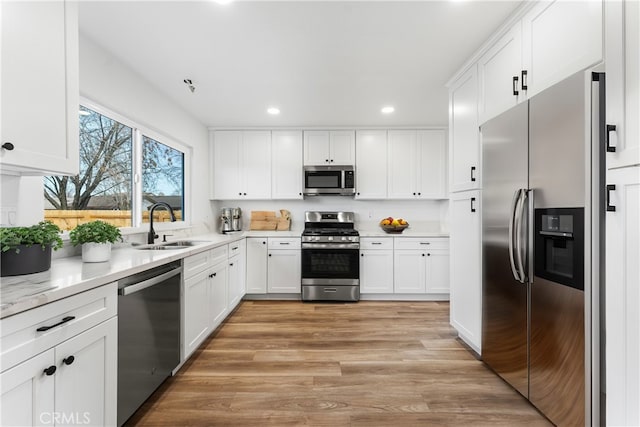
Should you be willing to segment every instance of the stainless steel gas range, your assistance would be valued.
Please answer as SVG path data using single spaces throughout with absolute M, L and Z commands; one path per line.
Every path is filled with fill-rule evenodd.
M 359 282 L 359 233 L 354 227 L 355 216 L 353 212 L 336 212 L 306 211 L 305 216 L 305 226 L 302 236 L 302 264 L 301 268 L 302 278 L 302 301 L 358 301 L 360 297 Z

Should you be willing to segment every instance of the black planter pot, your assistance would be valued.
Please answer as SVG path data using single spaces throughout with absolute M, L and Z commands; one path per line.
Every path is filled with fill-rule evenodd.
M 36 273 L 49 270 L 51 265 L 51 246 L 46 246 L 44 250 L 41 245 L 30 245 L 32 246 L 18 245 L 19 253 L 14 249 L 1 253 L 0 262 L 0 277 L 22 275 Z

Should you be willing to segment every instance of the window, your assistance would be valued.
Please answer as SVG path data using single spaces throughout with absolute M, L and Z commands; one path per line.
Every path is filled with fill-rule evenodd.
M 172 207 L 178 221 L 184 221 L 185 190 L 185 155 L 188 150 L 180 145 L 141 127 L 126 119 L 97 107 L 80 106 L 80 173 L 76 176 L 49 176 L 44 178 L 45 217 L 68 231 L 82 223 L 99 219 L 121 227 L 137 227 L 148 220 L 148 208 L 155 202 L 166 202 Z M 169 212 L 158 208 L 154 213 L 154 221 L 161 222 L 170 220 Z

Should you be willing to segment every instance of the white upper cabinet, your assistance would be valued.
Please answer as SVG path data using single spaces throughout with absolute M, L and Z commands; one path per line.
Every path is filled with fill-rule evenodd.
M 79 171 L 79 78 L 77 1 L 53 1 L 47 2 L 3 1 L 0 5 L 1 74 L 0 165 L 3 172 L 30 175 L 62 174 L 75 176 Z
M 610 147 L 607 154 L 607 167 L 615 168 L 640 164 L 640 95 L 640 3 L 636 1 L 605 1 L 606 25 L 606 107 L 607 135 Z
M 272 198 L 277 200 L 280 199 L 302 199 L 303 173 L 303 152 L 302 131 L 272 131 Z
M 519 21 L 487 51 L 480 59 L 478 63 L 479 88 L 480 92 L 479 114 L 481 124 L 516 105 L 519 101 L 525 98 L 520 89 L 520 85 L 522 66 L 522 28 Z
M 345 130 L 347 131 L 304 131 L 304 165 L 355 165 L 355 131 Z
M 355 170 L 356 176 L 356 199 L 385 199 L 387 196 L 387 130 L 365 130 L 356 132 L 356 166 Z
M 388 131 L 387 159 L 388 163 L 388 199 L 439 199 L 446 198 L 446 139 L 444 130 L 438 129 L 436 130 L 392 130 Z
M 217 131 L 213 134 L 212 161 L 212 186 L 213 190 L 212 199 L 222 200 L 253 199 L 271 199 L 271 131 Z
M 480 146 L 478 124 L 478 92 L 477 67 L 475 64 L 450 87 L 449 96 L 449 118 L 450 192 L 456 192 L 479 188 L 480 166 Z
M 537 3 L 522 19 L 523 37 L 523 68 L 527 73 L 525 82 L 528 87 L 527 96 L 531 96 L 583 69 L 596 64 L 603 59 L 603 1 L 569 1 L 557 0 Z

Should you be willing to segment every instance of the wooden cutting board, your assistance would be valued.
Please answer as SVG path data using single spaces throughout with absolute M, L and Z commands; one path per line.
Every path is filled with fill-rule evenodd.
M 251 211 L 250 230 L 276 230 L 278 223 L 275 212 L 273 211 Z

